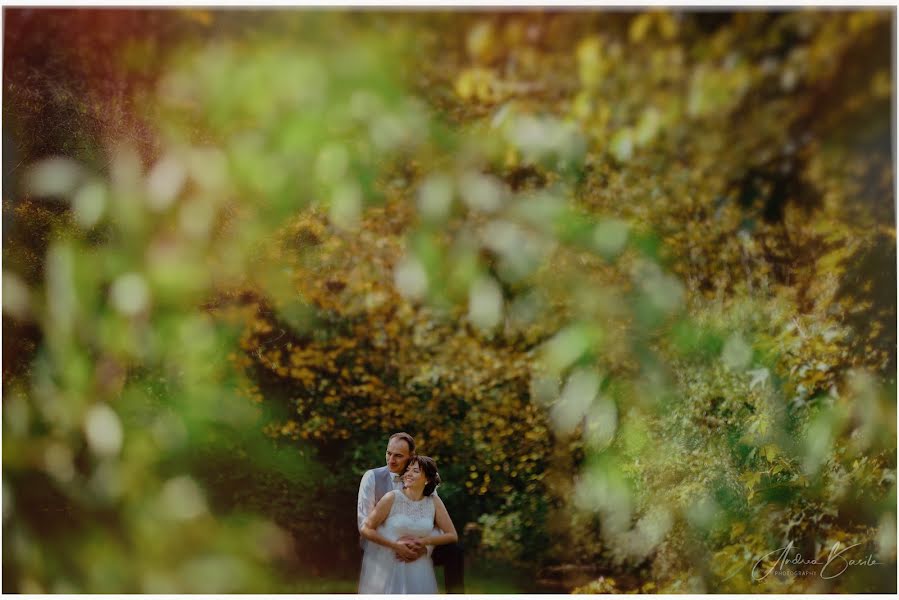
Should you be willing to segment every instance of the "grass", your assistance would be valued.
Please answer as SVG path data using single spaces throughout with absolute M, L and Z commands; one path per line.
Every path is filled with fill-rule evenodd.
M 500 565 L 478 561 L 467 566 L 465 576 L 465 594 L 512 594 L 531 593 L 535 591 L 524 573 L 515 571 Z M 346 576 L 324 575 L 320 576 L 309 576 L 305 579 L 297 582 L 288 589 L 283 590 L 283 593 L 318 594 L 356 593 L 358 580 L 354 577 Z M 438 584 L 438 593 L 445 594 L 443 568 L 437 566 L 436 573 Z
M 528 584 L 523 574 L 508 570 L 496 565 L 488 566 L 481 562 L 467 566 L 465 574 L 465 594 L 513 594 L 530 593 L 534 591 Z M 436 572 L 439 593 L 445 593 L 443 567 L 437 567 Z

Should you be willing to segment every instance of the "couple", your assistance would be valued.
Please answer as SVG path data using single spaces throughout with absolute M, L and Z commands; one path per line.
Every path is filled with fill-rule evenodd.
M 363 594 L 437 593 L 437 587 L 434 564 L 444 565 L 446 589 L 451 593 L 463 593 L 463 555 L 454 526 L 442 501 L 434 492 L 440 480 L 435 462 L 430 457 L 415 455 L 415 439 L 407 433 L 396 433 L 389 438 L 386 454 L 386 466 L 366 471 L 360 484 L 357 506 L 357 523 L 362 539 L 363 558 L 358 591 Z

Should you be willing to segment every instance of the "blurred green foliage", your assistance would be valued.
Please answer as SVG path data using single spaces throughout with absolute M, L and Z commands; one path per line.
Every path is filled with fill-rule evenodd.
M 28 45 L 5 72 L 4 113 L 17 123 L 13 138 L 26 163 L 5 200 L 4 261 L 4 587 L 21 592 L 259 592 L 296 590 L 296 581 L 353 576 L 358 554 L 353 516 L 359 476 L 380 462 L 387 435 L 406 429 L 440 465 L 443 496 L 472 556 L 539 572 L 533 585 L 588 592 L 862 592 L 895 590 L 895 299 L 886 280 L 895 275 L 890 138 L 890 15 L 887 11 L 688 13 L 256 13 L 189 11 L 149 12 L 155 28 L 103 42 L 127 51 L 94 58 L 74 32 L 74 50 L 44 51 L 44 78 L 19 80 Z M 789 542 L 804 556 L 825 557 L 837 543 L 882 564 L 850 567 L 841 577 L 755 576 L 754 563 Z M 87 150 L 76 152 L 66 138 L 42 149 L 40 113 L 29 90 L 57 90 L 76 115 L 53 114 Z M 11 13 L 11 36 L 55 30 L 72 12 Z M 75 11 L 79 20 L 98 14 L 111 32 L 130 12 Z M 70 82 L 54 79 L 59 62 L 80 68 Z

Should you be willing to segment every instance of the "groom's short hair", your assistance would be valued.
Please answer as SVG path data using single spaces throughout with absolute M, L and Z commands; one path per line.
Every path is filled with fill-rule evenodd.
M 396 439 L 404 440 L 407 444 L 410 452 L 410 454 L 414 454 L 415 448 L 415 441 L 413 437 L 409 434 L 404 432 L 398 432 L 390 436 L 388 443 Z

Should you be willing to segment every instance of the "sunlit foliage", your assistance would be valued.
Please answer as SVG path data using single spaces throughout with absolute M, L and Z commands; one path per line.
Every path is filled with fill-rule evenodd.
M 471 553 L 534 569 L 571 566 L 593 575 L 560 583 L 584 592 L 884 592 L 895 588 L 895 296 L 890 132 L 889 13 L 859 12 L 384 14 L 227 14 L 187 11 L 170 16 L 209 34 L 177 37 L 162 51 L 155 37 L 127 44 L 126 67 L 148 79 L 128 96 L 148 138 L 136 145 L 114 131 L 92 139 L 96 152 L 29 160 L 10 210 L 24 223 L 4 246 L 4 323 L 31 334 L 20 358 L 4 364 L 4 552 L 8 585 L 20 591 L 284 591 L 288 567 L 311 573 L 351 569 L 357 554 L 352 516 L 358 477 L 378 462 L 388 433 L 408 430 L 441 467 L 441 493 Z M 851 567 L 839 577 L 770 575 L 762 557 L 790 542 L 804 556 L 826 559 L 836 542 L 882 564 Z M 42 519 L 40 505 L 74 516 L 58 523 Z

